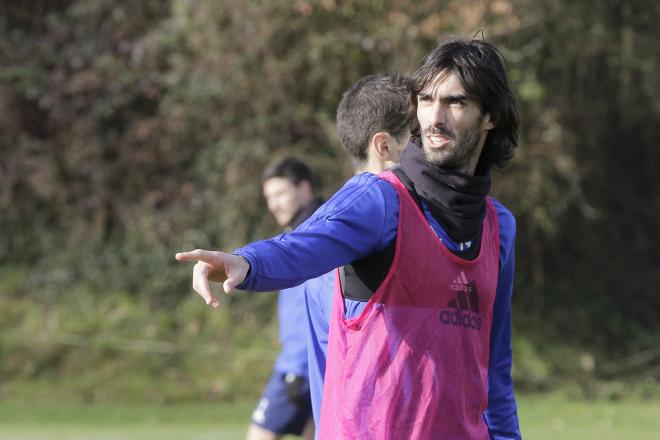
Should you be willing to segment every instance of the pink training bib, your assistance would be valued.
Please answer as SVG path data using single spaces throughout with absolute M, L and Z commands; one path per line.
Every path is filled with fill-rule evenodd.
M 423 439 L 461 440 L 490 438 L 483 414 L 487 406 L 490 329 L 499 268 L 499 229 L 495 208 L 488 198 L 479 256 L 473 261 L 462 260 L 450 252 L 438 238 L 404 186 L 392 172 L 385 172 L 380 176 L 392 184 L 399 196 L 399 218 L 395 256 L 390 271 L 361 314 L 348 320 L 344 319 L 344 302 L 337 274 L 331 320 L 319 434 L 321 440 L 353 439 L 396 440 Z

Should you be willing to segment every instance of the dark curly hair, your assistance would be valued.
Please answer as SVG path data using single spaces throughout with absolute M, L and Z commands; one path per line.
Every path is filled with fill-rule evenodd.
M 508 85 L 505 69 L 505 61 L 500 51 L 490 43 L 480 40 L 470 40 L 451 38 L 439 45 L 423 59 L 420 66 L 411 78 L 411 136 L 420 137 L 420 125 L 416 115 L 418 101 L 416 96 L 441 74 L 453 73 L 455 75 L 468 96 L 479 104 L 482 114 L 489 114 L 495 127 L 489 131 L 479 162 L 479 167 L 503 168 L 513 156 L 518 142 L 519 120 L 515 99 Z

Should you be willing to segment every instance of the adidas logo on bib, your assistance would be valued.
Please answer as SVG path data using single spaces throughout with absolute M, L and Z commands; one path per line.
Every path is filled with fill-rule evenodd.
M 449 286 L 449 291 L 455 297 L 450 299 L 447 305 L 448 308 L 441 311 L 439 315 L 439 319 L 442 324 L 451 325 L 479 330 L 483 321 L 479 315 L 479 300 L 476 285 L 474 281 L 468 281 L 464 272 L 462 270 L 460 273 Z

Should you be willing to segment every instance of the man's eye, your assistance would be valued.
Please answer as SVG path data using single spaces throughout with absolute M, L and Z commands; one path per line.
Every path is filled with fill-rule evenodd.
M 418 101 L 425 102 L 430 102 L 431 100 L 431 96 L 429 95 L 420 94 L 418 98 Z

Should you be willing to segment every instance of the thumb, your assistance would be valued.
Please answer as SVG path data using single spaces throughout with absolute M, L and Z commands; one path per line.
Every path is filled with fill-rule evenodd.
M 227 271 L 227 279 L 224 281 L 223 286 L 224 291 L 228 294 L 232 293 L 238 285 L 245 281 L 246 276 L 250 268 L 250 264 L 244 257 L 235 255 L 229 255 Z
M 235 286 L 239 284 L 238 280 L 234 278 L 229 278 L 223 282 L 223 288 L 226 294 L 230 294 L 235 290 Z

